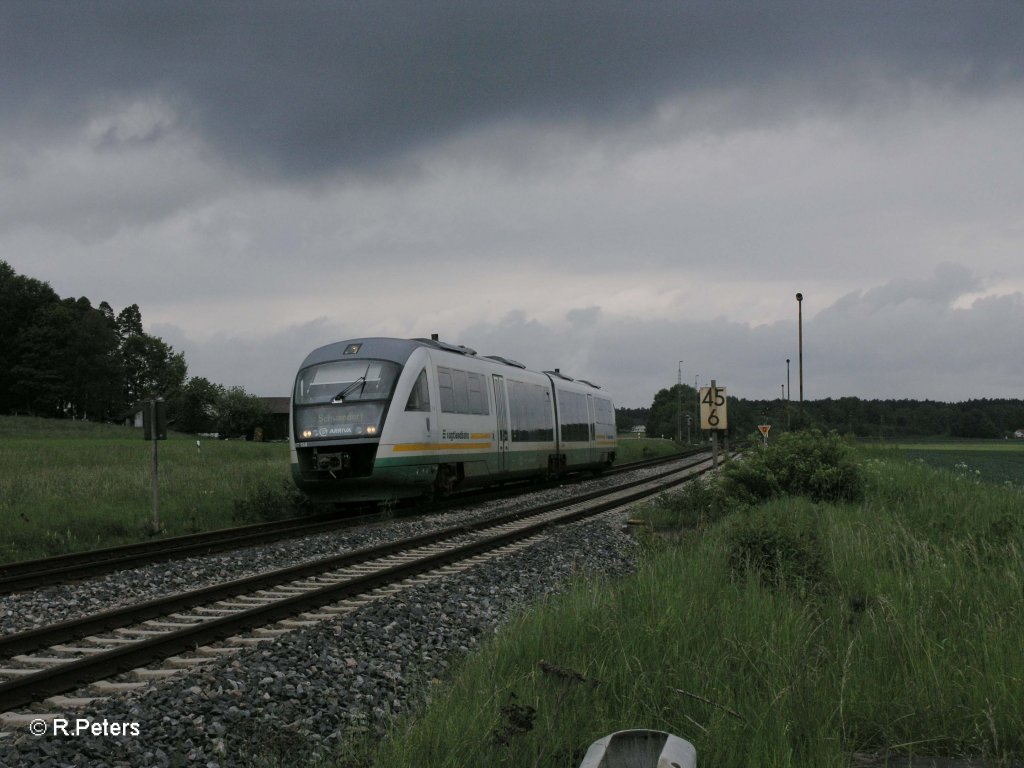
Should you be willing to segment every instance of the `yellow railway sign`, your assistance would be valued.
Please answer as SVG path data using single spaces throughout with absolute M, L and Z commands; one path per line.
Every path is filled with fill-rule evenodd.
M 701 429 L 708 430 L 724 430 L 728 428 L 726 388 L 716 386 L 700 387 L 700 411 Z

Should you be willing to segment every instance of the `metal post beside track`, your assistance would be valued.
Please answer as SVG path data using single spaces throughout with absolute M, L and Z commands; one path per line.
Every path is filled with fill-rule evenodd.
M 158 440 L 166 439 L 166 407 L 163 398 L 156 398 L 148 401 L 148 407 L 143 412 L 143 438 L 151 441 L 151 487 L 152 509 L 152 528 L 154 533 L 158 533 L 161 528 L 159 509 L 158 462 Z
M 156 423 L 156 402 L 154 399 L 150 404 L 151 423 L 154 427 L 151 431 L 152 438 L 151 443 L 152 447 L 151 452 L 152 460 L 151 483 L 152 507 L 152 525 L 154 533 L 158 533 L 160 529 L 159 500 L 158 465 L 158 431 L 155 427 Z

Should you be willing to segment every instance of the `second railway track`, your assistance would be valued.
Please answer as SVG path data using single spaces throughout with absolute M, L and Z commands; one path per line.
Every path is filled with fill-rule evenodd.
M 323 620 L 331 615 L 330 605 L 433 572 L 539 534 L 550 526 L 607 512 L 658 493 L 707 469 L 710 461 L 695 459 L 686 467 L 659 476 L 577 498 L 395 542 L 178 595 L 11 635 L 0 640 L 1 675 L 9 680 L 0 684 L 0 712 L 19 708 L 141 666 L 298 615 L 309 614 L 298 622 Z M 174 662 L 186 667 L 198 661 Z

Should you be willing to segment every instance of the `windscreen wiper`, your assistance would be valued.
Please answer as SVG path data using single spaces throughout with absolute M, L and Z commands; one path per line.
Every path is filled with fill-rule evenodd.
M 344 398 L 350 394 L 354 390 L 357 385 L 365 386 L 365 376 L 361 376 L 340 392 L 333 398 L 332 403 L 339 403 L 344 402 Z M 362 388 L 360 388 L 360 393 L 362 392 Z

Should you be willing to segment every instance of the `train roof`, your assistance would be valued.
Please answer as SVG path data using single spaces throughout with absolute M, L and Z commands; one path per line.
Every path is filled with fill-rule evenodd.
M 419 338 L 413 339 L 404 339 L 385 337 L 369 337 L 352 339 L 333 343 L 314 349 L 302 363 L 301 368 L 305 368 L 311 365 L 343 359 L 347 356 L 358 358 L 370 358 L 395 362 L 404 365 L 415 350 L 422 347 L 426 347 L 472 357 L 476 356 L 476 351 L 464 346 L 452 344 L 434 339 Z
M 336 342 L 317 348 L 307 355 L 301 366 L 303 368 L 320 363 L 335 361 L 351 356 L 355 358 L 370 358 L 390 361 L 404 365 L 415 350 L 421 347 L 425 347 L 476 358 L 476 351 L 464 346 L 451 344 L 440 340 L 423 338 L 405 339 L 386 337 L 367 337 Z M 556 370 L 542 372 L 550 377 L 556 377 L 566 382 L 572 382 L 599 390 L 600 386 L 581 379 L 574 379 Z M 529 371 L 525 365 L 517 361 L 499 356 L 484 356 L 482 359 Z
M 348 356 L 386 360 L 404 364 L 415 350 L 425 345 L 421 341 L 415 340 L 379 337 L 353 339 L 332 343 L 318 348 L 309 353 L 302 364 L 302 368 L 315 364 L 343 359 Z

